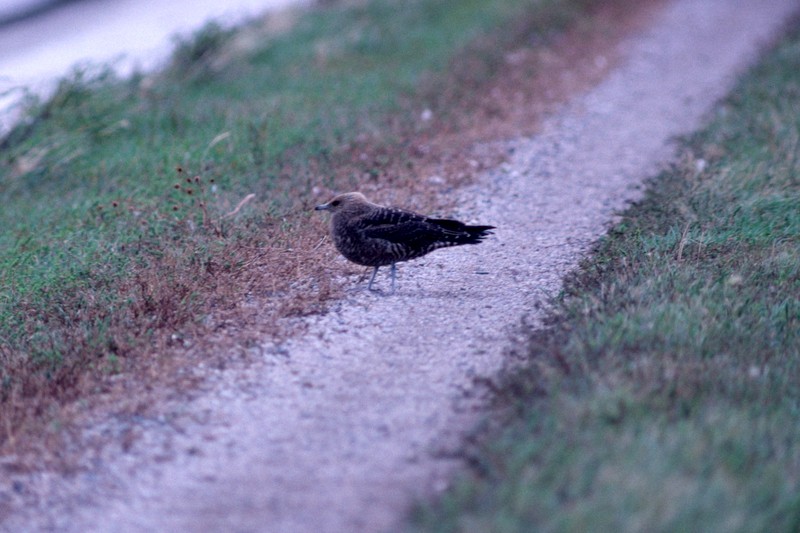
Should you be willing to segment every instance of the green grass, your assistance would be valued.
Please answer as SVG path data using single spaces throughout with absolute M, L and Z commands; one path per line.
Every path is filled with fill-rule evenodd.
M 800 120 L 800 33 L 794 33 L 745 78 L 704 131 L 688 140 L 683 161 L 653 182 L 645 199 L 626 213 L 624 219 L 599 246 L 595 257 L 568 283 L 551 330 L 531 333 L 529 368 L 505 380 L 504 402 L 514 413 L 506 427 L 466 454 L 474 466 L 437 504 L 419 507 L 413 530 L 445 532 L 617 531 L 787 532 L 800 530 Z
M 311 187 L 357 188 L 365 171 L 383 180 L 373 167 L 380 162 L 351 162 L 361 146 L 397 146 L 410 133 L 426 126 L 417 122 L 420 110 L 430 106 L 444 117 L 461 90 L 485 80 L 502 61 L 503 48 L 537 34 L 549 34 L 586 12 L 583 0 L 411 1 L 372 0 L 361 5 L 320 8 L 299 15 L 287 31 L 273 33 L 257 22 L 235 32 L 210 24 L 189 40 L 179 43 L 167 71 L 119 80 L 104 67 L 83 69 L 64 80 L 51 100 L 30 103 L 26 119 L 0 142 L 0 367 L 1 426 L 12 431 L 19 421 L 10 406 L 19 405 L 22 418 L 42 395 L 64 401 L 86 371 L 117 371 L 119 363 L 162 346 L 155 341 L 204 320 L 210 310 L 241 298 L 249 290 L 265 293 L 263 277 L 284 275 L 287 269 L 272 263 L 256 275 L 247 271 L 253 257 L 270 246 L 288 248 L 311 200 Z M 245 195 L 257 195 L 237 216 L 221 220 Z M 469 68 L 458 69 L 459 59 L 467 56 Z

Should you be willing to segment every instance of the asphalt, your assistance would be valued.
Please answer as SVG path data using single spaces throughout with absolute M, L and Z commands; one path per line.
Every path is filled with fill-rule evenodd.
M 232 25 L 267 11 L 309 2 L 305 0 L 183 0 L 162 2 L 142 0 L 14 0 L 0 5 L 0 134 L 6 132 L 19 118 L 18 107 L 26 93 L 45 97 L 52 92 L 58 80 L 75 70 L 110 65 L 121 75 L 127 75 L 136 70 L 146 72 L 158 67 L 168 58 L 175 36 L 187 36 L 212 19 L 223 25 Z

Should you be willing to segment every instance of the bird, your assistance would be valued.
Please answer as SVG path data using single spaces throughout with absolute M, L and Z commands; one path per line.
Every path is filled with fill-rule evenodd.
M 440 248 L 468 244 L 479 244 L 496 227 L 487 225 L 468 225 L 457 220 L 431 217 L 403 209 L 382 206 L 371 202 L 361 192 L 350 192 L 334 196 L 330 201 L 316 206 L 314 210 L 331 212 L 330 231 L 335 247 L 346 259 L 363 266 L 374 267 L 367 289 L 372 290 L 373 283 L 380 267 L 391 265 L 392 293 L 395 289 L 396 263 L 420 257 Z

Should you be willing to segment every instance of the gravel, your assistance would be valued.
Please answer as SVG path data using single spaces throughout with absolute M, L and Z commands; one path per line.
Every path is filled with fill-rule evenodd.
M 675 157 L 675 137 L 696 129 L 742 71 L 757 58 L 760 47 L 771 42 L 797 7 L 795 0 L 676 0 L 657 10 L 646 29 L 621 43 L 622 61 L 599 85 L 573 100 L 543 123 L 539 135 L 508 141 L 509 162 L 484 174 L 476 184 L 462 191 L 459 216 L 470 222 L 497 225 L 496 235 L 479 246 L 447 249 L 399 267 L 396 294 L 369 294 L 361 283 L 328 314 L 307 318 L 308 333 L 281 343 L 266 341 L 259 348 L 261 362 L 242 369 L 213 372 L 203 393 L 192 403 L 165 404 L 162 417 L 127 422 L 137 436 L 129 446 L 109 446 L 92 458 L 92 464 L 69 478 L 50 474 L 14 478 L 14 486 L 0 485 L 0 498 L 19 507 L 3 524 L 8 530 L 343 532 L 387 530 L 401 523 L 413 501 L 442 491 L 459 462 L 455 453 L 464 434 L 480 420 L 487 397 L 474 378 L 495 375 L 508 361 L 509 348 L 520 342 L 523 321 L 535 325 L 544 317 L 539 305 L 560 289 L 563 277 L 576 266 L 626 203 L 640 195 L 643 182 Z M 110 420 L 85 436 L 117 436 L 119 421 Z M 379 274 L 376 285 L 389 292 L 388 273 Z

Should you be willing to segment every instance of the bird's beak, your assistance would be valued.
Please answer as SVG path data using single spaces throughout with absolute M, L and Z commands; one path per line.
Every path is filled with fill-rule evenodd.
M 314 208 L 316 211 L 327 210 L 330 208 L 330 204 L 328 203 L 324 203 L 326 204 L 322 204 L 318 205 Z

